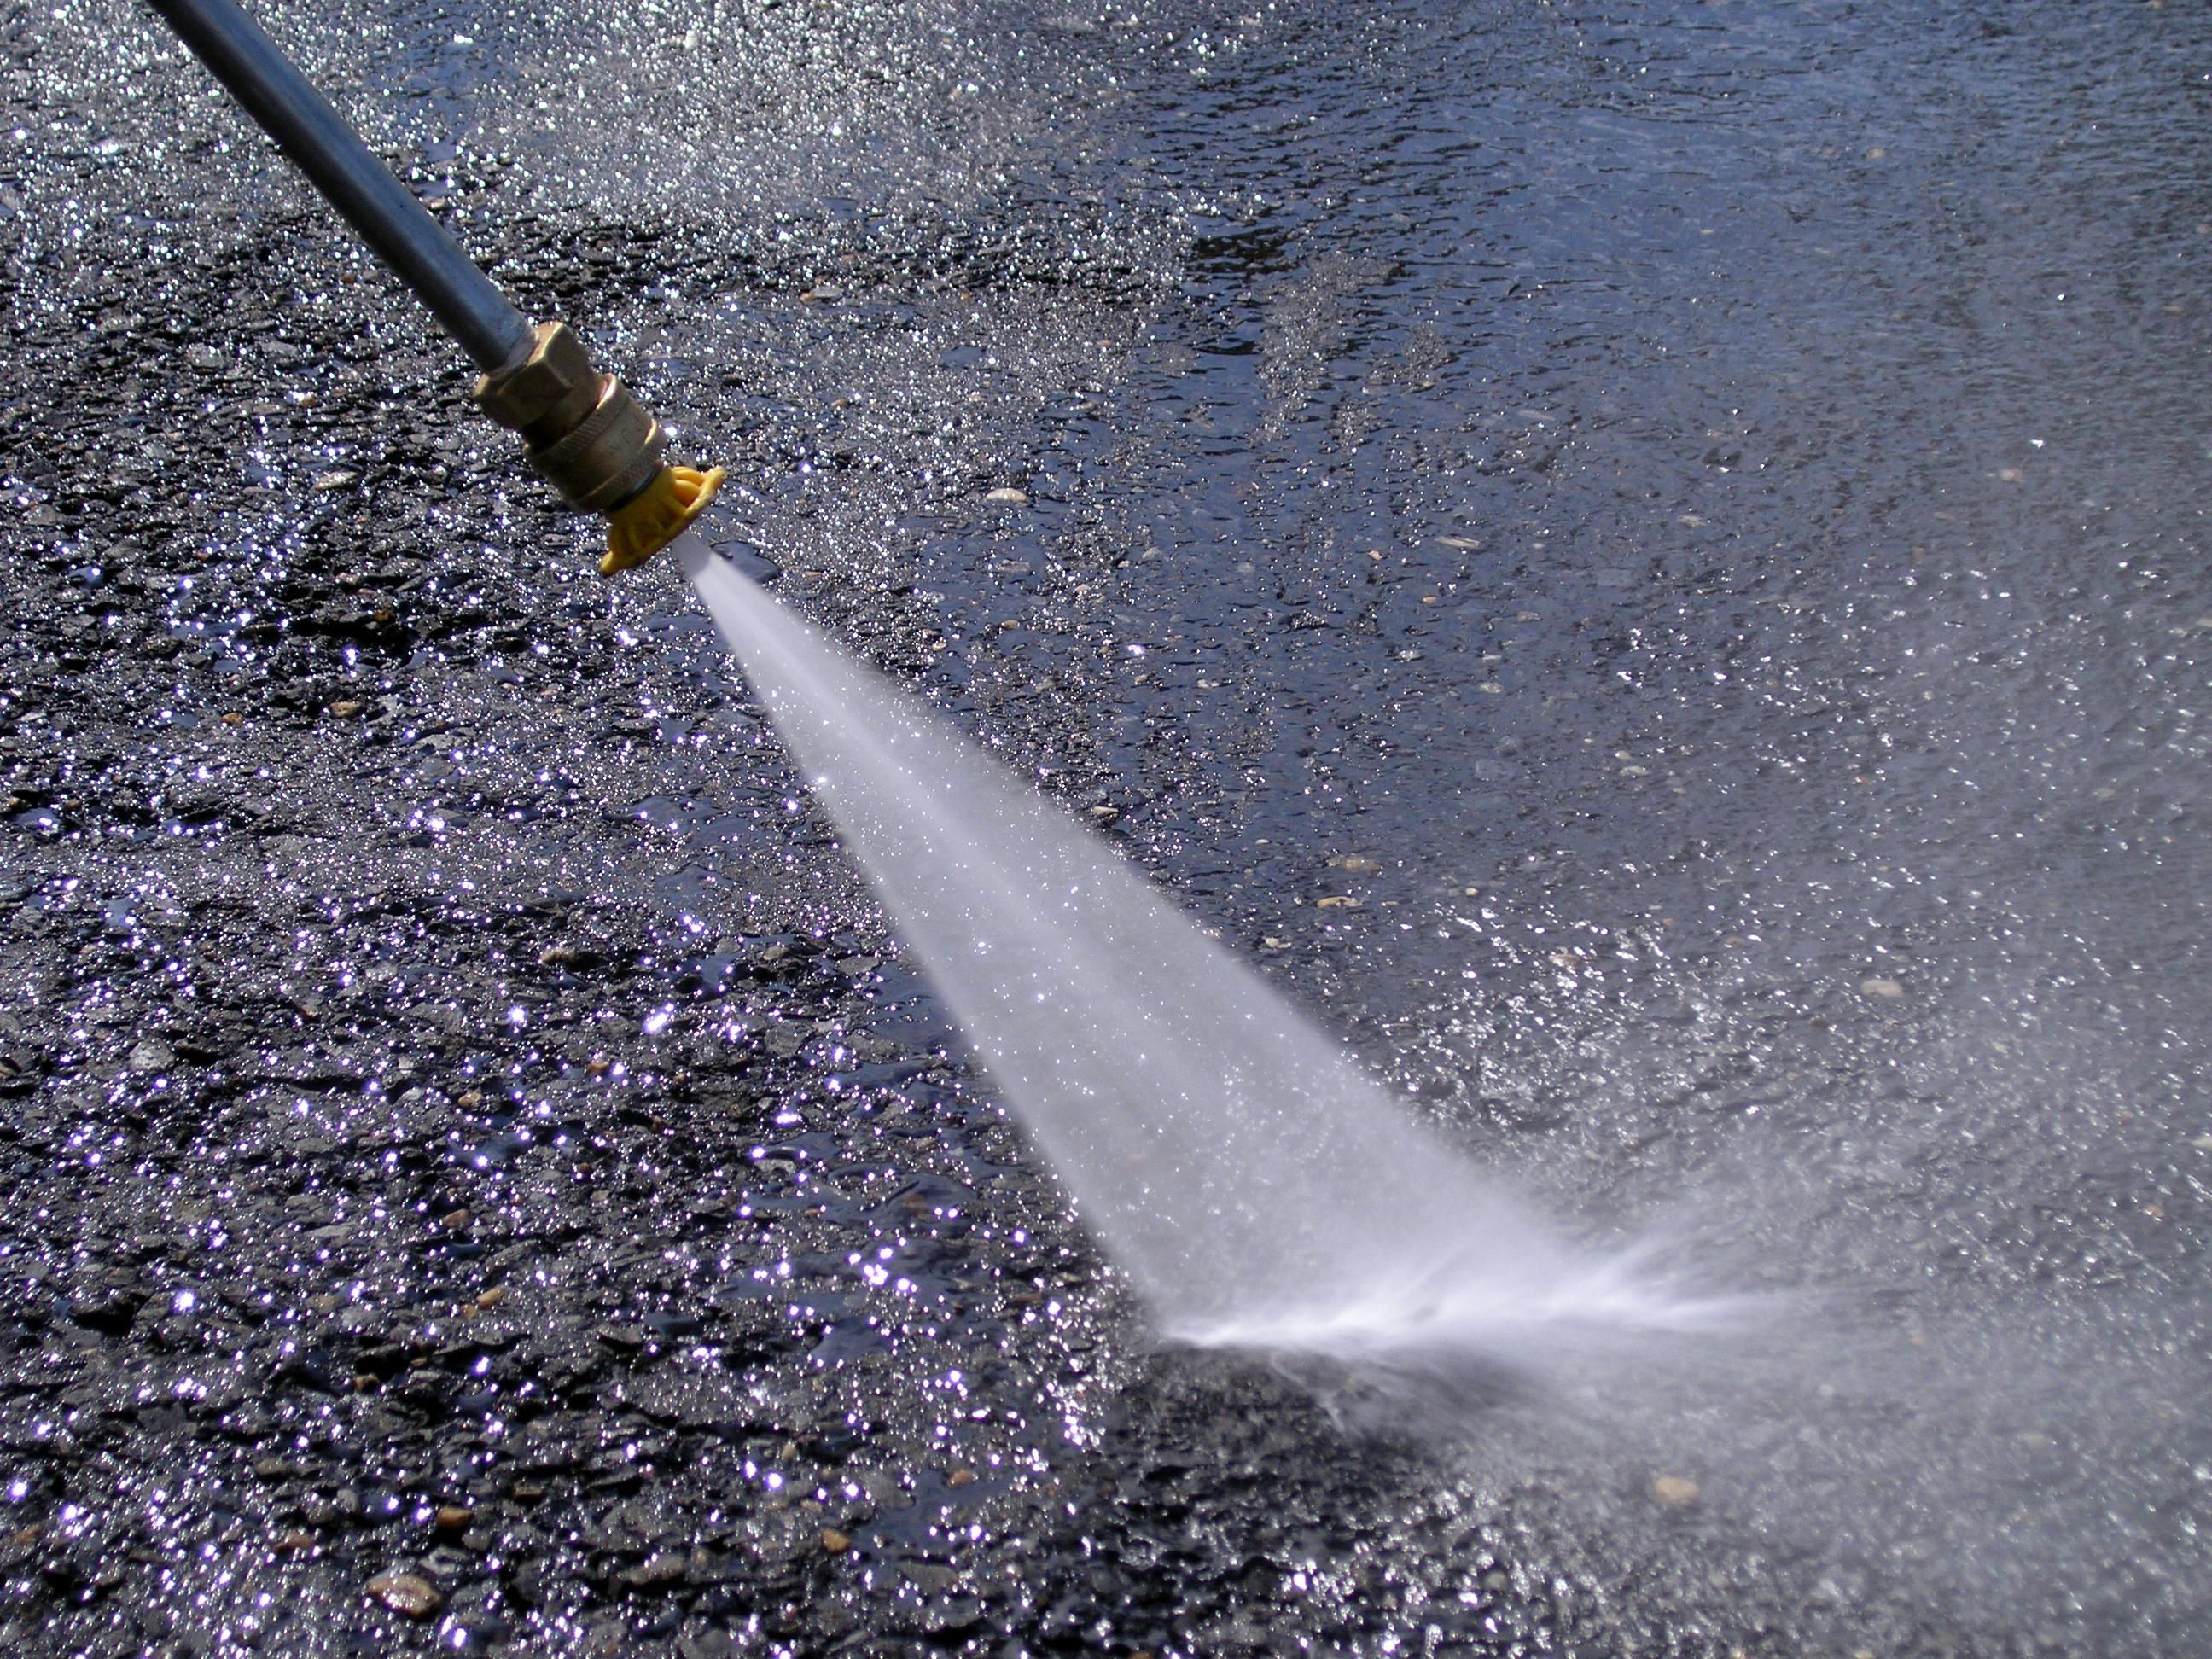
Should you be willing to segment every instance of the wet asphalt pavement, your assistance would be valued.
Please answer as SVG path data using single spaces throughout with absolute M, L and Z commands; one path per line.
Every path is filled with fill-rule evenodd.
M 1726 1284 L 1815 1292 L 1858 1365 L 1670 1364 L 1616 1419 L 1499 1405 L 1377 1426 L 1357 1392 L 1246 1358 L 1159 1351 L 911 973 L 670 570 L 599 585 L 586 544 L 467 404 L 459 358 L 143 16 L 110 0 L 6 11 L 0 356 L 0 1583 L 11 1653 L 533 1653 L 2186 1654 L 2208 1649 L 2205 1230 L 2212 1221 L 2204 788 L 2212 413 L 2212 15 L 2198 5 L 1395 4 L 725 4 L 684 9 L 285 3 L 262 15 L 528 311 L 572 319 L 733 486 L 714 533 L 750 568 L 1086 814 L 1453 1133 L 1595 1239 L 1669 1228 Z

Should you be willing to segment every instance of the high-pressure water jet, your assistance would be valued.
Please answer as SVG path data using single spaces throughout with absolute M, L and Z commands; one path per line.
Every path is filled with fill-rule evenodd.
M 1632 1250 L 1601 1257 L 1571 1249 L 1518 1200 L 1422 1124 L 1255 971 L 1211 939 L 1107 844 L 965 738 L 919 699 L 864 667 L 687 533 L 672 548 L 806 779 L 994 1079 L 1109 1253 L 1130 1272 L 1164 1328 L 1183 1340 L 1397 1365 L 1451 1354 L 1480 1365 L 1533 1364 L 1625 1334 L 1708 1329 L 1740 1305 L 1668 1288 Z

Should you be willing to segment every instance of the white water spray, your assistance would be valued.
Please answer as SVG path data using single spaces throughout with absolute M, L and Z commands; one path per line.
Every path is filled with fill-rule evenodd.
M 1724 1304 L 1674 1293 L 1639 1273 L 1635 1257 L 1581 1258 L 1402 1107 L 1249 969 L 1205 935 L 1119 857 L 905 692 L 842 653 L 688 533 L 673 548 L 803 774 L 992 1075 L 1107 1251 L 1130 1273 L 1167 1334 L 1187 1340 L 1314 1352 L 1352 1361 L 1437 1352 L 1526 1363 L 1554 1340 L 1700 1325 L 1724 1313 Z

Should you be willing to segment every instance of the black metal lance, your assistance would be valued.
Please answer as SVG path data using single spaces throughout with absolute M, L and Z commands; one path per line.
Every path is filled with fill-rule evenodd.
M 561 321 L 532 325 L 502 294 L 416 197 L 376 160 L 325 97 L 234 0 L 148 0 L 157 13 L 394 273 L 415 293 L 478 366 L 475 400 L 487 416 L 523 435 L 529 457 L 570 506 L 608 518 L 608 550 L 599 566 L 606 575 L 642 562 L 675 538 L 707 505 L 725 475 L 664 463 L 664 430 L 617 378 L 597 372 L 575 331 Z

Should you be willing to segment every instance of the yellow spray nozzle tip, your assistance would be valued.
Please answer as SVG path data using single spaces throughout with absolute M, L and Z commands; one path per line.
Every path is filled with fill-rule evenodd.
M 721 466 L 703 471 L 685 466 L 665 465 L 643 490 L 610 514 L 607 550 L 597 568 L 602 576 L 611 576 L 644 562 L 677 538 L 710 502 L 726 475 Z

